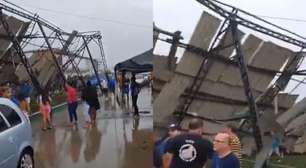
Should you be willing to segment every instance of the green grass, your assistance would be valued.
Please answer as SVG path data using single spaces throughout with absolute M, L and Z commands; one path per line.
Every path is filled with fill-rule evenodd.
M 51 96 L 52 101 L 51 104 L 53 106 L 60 104 L 66 101 L 66 95 L 64 91 L 60 92 Z M 36 97 L 32 97 L 31 99 L 30 108 L 32 113 L 35 112 L 39 111 L 39 106 L 37 102 L 37 98 Z
M 279 162 L 279 157 L 274 157 L 276 156 L 271 157 L 270 162 L 271 163 L 269 166 L 269 167 L 274 168 L 305 168 L 306 166 L 306 155 L 286 155 L 282 160 L 281 158 Z M 244 168 L 252 168 L 254 165 L 254 159 L 250 158 L 243 158 L 243 160 L 241 163 L 241 167 Z

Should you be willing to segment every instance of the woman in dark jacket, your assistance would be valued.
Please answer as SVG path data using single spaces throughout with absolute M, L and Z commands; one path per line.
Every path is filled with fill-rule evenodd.
M 96 124 L 96 113 L 99 108 L 100 110 L 100 103 L 99 103 L 97 91 L 95 87 L 91 85 L 90 81 L 88 81 L 86 86 L 84 90 L 83 88 L 82 95 L 82 99 L 86 101 L 86 102 L 89 106 L 89 110 L 88 112 L 91 119 L 91 124 L 94 125 Z

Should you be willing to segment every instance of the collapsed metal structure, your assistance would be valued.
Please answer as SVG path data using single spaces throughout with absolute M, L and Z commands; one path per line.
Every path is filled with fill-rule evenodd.
M 6 67 L 11 67 L 12 76 L 17 75 L 19 81 L 25 81 L 30 79 L 38 92 L 42 92 L 47 87 L 55 83 L 62 83 L 55 79 L 65 82 L 66 78 L 64 74 L 69 68 L 72 68 L 79 78 L 83 85 L 86 85 L 79 68 L 79 66 L 82 60 L 90 61 L 96 77 L 99 82 L 99 76 L 97 68 L 98 64 L 102 64 L 105 73 L 107 70 L 107 65 L 102 43 L 102 37 L 100 31 L 80 32 L 75 31 L 68 33 L 55 25 L 33 13 L 22 8 L 14 4 L 8 2 L 6 3 L 0 3 L 0 26 L 1 30 L 0 35 L 0 41 L 2 42 L 0 50 L 0 60 L 1 68 Z M 97 57 L 93 58 L 91 49 L 94 44 L 98 49 L 99 58 Z M 13 79 L 2 79 L 1 82 L 6 82 Z M 103 88 L 98 81 L 101 90 Z M 28 73 L 25 76 L 24 72 Z
M 188 71 L 179 65 L 175 69 L 172 64 L 176 62 L 174 57 L 178 46 L 184 48 L 187 52 L 202 56 L 201 62 L 196 64 L 201 68 L 194 71 L 195 76 L 190 76 L 191 84 L 181 84 L 180 86 L 188 86 L 186 89 L 182 88 L 184 93 L 180 97 L 180 103 L 175 106 L 174 114 L 180 124 L 186 117 L 196 117 L 208 121 L 219 124 L 230 121 L 240 121 L 239 128 L 241 132 L 251 133 L 255 140 L 258 153 L 265 152 L 258 157 L 255 167 L 263 167 L 267 156 L 268 147 L 264 149 L 263 137 L 263 133 L 259 127 L 259 119 L 265 109 L 268 108 L 278 94 L 286 88 L 293 75 L 305 75 L 303 70 L 297 71 L 305 57 L 303 53 L 306 46 L 305 38 L 262 19 L 249 13 L 218 1 L 212 0 L 196 0 L 200 3 L 223 18 L 221 26 L 216 26 L 218 29 L 214 35 L 208 48 L 199 47 L 195 41 L 204 40 L 205 36 L 198 33 L 191 38 L 191 44 L 185 44 L 181 42 L 181 32 L 177 32 L 173 33 L 165 31 L 154 26 L 154 47 L 157 40 L 164 41 L 171 44 L 167 66 L 170 72 L 181 75 L 186 76 L 186 74 L 181 74 L 183 70 Z M 216 60 L 226 64 L 235 66 L 239 69 L 240 77 L 244 91 L 247 107 L 242 109 L 238 115 L 227 118 L 210 118 L 205 116 L 201 116 L 189 113 L 191 104 L 197 99 L 212 100 L 217 102 L 230 103 L 235 103 L 235 101 L 212 95 L 206 94 L 199 98 L 199 92 L 204 82 L 207 78 L 212 66 Z M 237 26 L 246 28 L 251 31 L 258 32 L 271 38 L 283 41 L 296 47 L 300 48 L 300 52 L 296 52 L 295 54 L 288 57 L 288 60 L 284 67 L 276 69 L 271 69 L 263 68 L 246 63 L 245 50 L 242 45 L 241 41 L 243 34 Z M 273 75 L 278 74 L 277 79 L 255 97 L 254 92 L 255 89 L 251 87 L 249 75 L 248 71 L 257 72 L 262 72 Z M 164 110 L 160 106 L 163 100 L 162 97 L 167 93 L 158 95 L 154 107 L 155 114 L 160 112 L 155 107 L 160 107 L 160 110 Z M 260 25 L 258 21 L 262 22 L 277 29 L 293 35 L 295 38 Z M 185 82 L 170 75 L 172 79 L 173 83 Z M 171 37 L 171 39 L 165 39 L 159 38 L 159 34 L 163 34 Z M 234 50 L 234 56 L 226 59 L 226 55 L 231 55 L 230 50 Z M 201 26 L 204 27 L 202 23 L 198 23 L 197 30 L 200 30 Z M 256 21 L 251 21 L 240 15 L 249 17 Z M 190 66 L 191 61 L 186 59 L 182 58 Z M 161 92 L 170 89 L 165 86 Z M 158 69 L 154 63 L 154 70 Z M 162 123 L 162 119 L 155 120 Z M 168 96 L 173 93 L 167 92 Z M 196 36 L 202 36 L 196 39 Z M 169 86 L 171 82 L 167 81 Z M 164 79 L 170 77 L 163 77 Z M 212 24 L 207 22 L 206 24 Z M 279 129 L 281 135 L 283 135 Z

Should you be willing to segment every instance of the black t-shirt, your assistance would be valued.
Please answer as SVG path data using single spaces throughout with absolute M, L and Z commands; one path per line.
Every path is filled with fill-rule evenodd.
M 170 166 L 170 168 L 202 168 L 205 163 L 206 163 L 207 159 L 212 157 L 213 151 L 213 147 L 212 143 L 207 140 L 202 138 L 201 135 L 188 133 L 186 134 L 179 135 L 169 140 L 166 146 L 166 152 L 173 154 L 173 157 Z

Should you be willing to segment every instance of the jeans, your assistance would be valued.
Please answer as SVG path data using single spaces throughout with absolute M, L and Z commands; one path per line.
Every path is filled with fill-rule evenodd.
M 139 115 L 139 113 L 137 103 L 138 95 L 132 95 L 132 104 L 134 108 L 134 113 L 135 115 Z
M 70 121 L 71 122 L 75 121 L 76 123 L 77 119 L 77 116 L 76 111 L 78 103 L 76 102 L 72 102 L 74 103 L 68 103 L 68 109 Z

